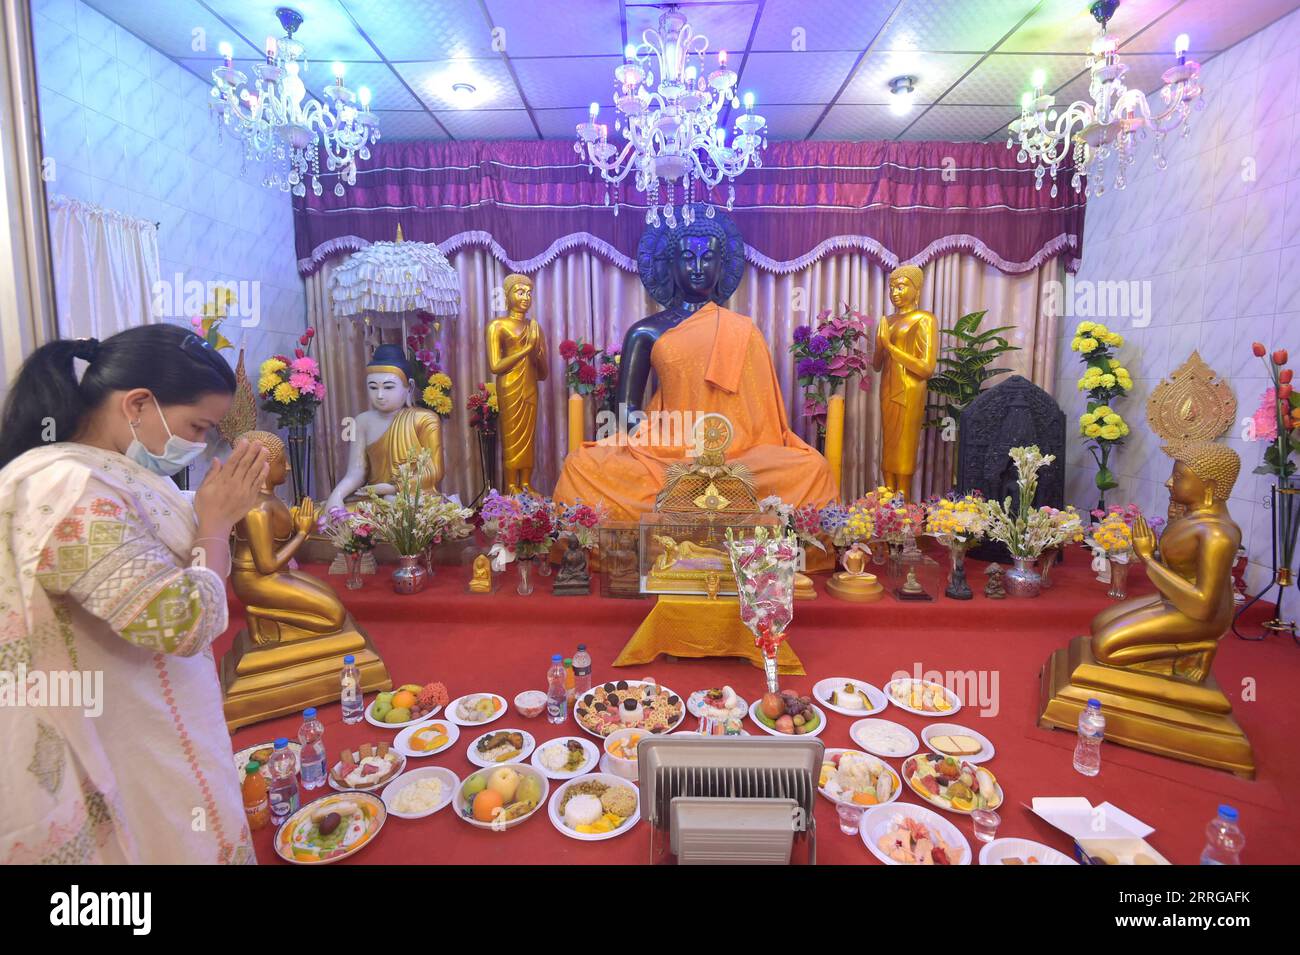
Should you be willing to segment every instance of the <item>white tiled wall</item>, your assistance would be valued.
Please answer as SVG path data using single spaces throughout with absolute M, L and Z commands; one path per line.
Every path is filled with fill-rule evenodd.
M 227 137 L 221 144 L 207 109 L 208 88 L 192 74 L 79 0 L 35 0 L 33 5 L 39 103 L 45 158 L 55 163 L 48 189 L 159 223 L 160 277 L 171 282 L 179 272 L 186 281 L 259 282 L 260 324 L 226 335 L 247 347 L 251 375 L 262 357 L 292 348 L 306 321 L 303 285 L 295 268 L 292 210 L 288 194 L 261 186 L 252 170 L 242 178 L 239 146 Z
M 1132 317 L 1096 317 L 1128 339 L 1119 356 L 1134 376 L 1135 387 L 1117 407 L 1132 427 L 1132 435 L 1111 460 L 1121 486 L 1107 495 L 1107 503 L 1137 502 L 1148 513 L 1165 514 L 1168 498 L 1163 486 L 1172 465 L 1145 423 L 1145 404 L 1151 389 L 1196 349 L 1211 367 L 1230 380 L 1238 400 L 1237 422 L 1226 441 L 1242 455 L 1243 471 L 1229 508 L 1241 528 L 1252 560 L 1248 580 L 1253 588 L 1268 580 L 1270 544 L 1269 478 L 1250 473 L 1261 461 L 1265 445 L 1243 441 L 1240 420 L 1253 414 L 1268 383 L 1265 367 L 1251 352 L 1251 342 L 1289 350 L 1292 366 L 1300 367 L 1300 128 L 1295 109 L 1300 71 L 1300 11 L 1295 11 L 1203 65 L 1207 109 L 1193 113 L 1189 139 L 1172 136 L 1166 146 L 1168 169 L 1157 171 L 1147 142 L 1124 191 L 1110 190 L 1087 205 L 1085 249 L 1079 281 L 1129 280 L 1150 283 L 1151 324 L 1137 328 Z M 1084 365 L 1068 346 L 1079 316 L 1063 320 L 1057 393 L 1072 428 L 1066 496 L 1079 506 L 1096 504 L 1095 467 L 1074 426 L 1086 403 L 1076 386 Z

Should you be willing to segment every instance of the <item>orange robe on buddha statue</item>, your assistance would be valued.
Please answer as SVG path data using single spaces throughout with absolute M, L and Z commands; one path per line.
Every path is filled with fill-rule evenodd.
M 723 413 L 733 427 L 732 443 L 725 453 L 727 463 L 743 463 L 751 470 L 759 499 L 774 494 L 790 505 L 814 504 L 819 506 L 838 498 L 838 487 L 825 458 L 790 430 L 778 379 L 764 338 L 749 318 L 710 303 L 662 334 L 652 347 L 651 362 L 660 386 L 645 408 L 646 416 L 632 435 L 614 435 L 586 445 L 568 455 L 553 497 L 563 503 L 604 503 L 612 520 L 634 520 L 653 508 L 655 497 L 663 487 L 666 467 L 684 460 L 691 441 L 690 425 L 706 413 Z

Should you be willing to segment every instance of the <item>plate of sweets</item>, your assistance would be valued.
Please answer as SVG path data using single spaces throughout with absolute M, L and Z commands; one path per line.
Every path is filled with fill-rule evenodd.
M 902 803 L 896 803 L 867 809 L 860 819 L 859 833 L 868 850 L 879 860 L 888 865 L 970 865 L 973 860 L 969 842 L 954 825 L 931 809 Z
M 392 691 L 380 692 L 365 710 L 365 721 L 382 728 L 401 728 L 425 721 L 437 714 L 448 701 L 448 692 L 441 682 L 431 682 L 423 685 L 407 684 Z
M 864 806 L 882 805 L 897 800 L 903 788 L 901 779 L 895 771 L 877 757 L 859 751 L 829 747 L 825 752 L 819 779 L 819 793 L 833 802 Z
M 996 754 L 993 745 L 986 737 L 974 730 L 957 724 L 941 723 L 933 723 L 922 729 L 921 739 L 930 750 L 941 755 L 954 757 L 962 761 L 975 764 L 989 761 Z
M 515 827 L 532 816 L 545 801 L 549 793 L 549 783 L 545 774 L 527 764 L 511 764 L 477 770 L 462 782 L 454 800 L 457 813 L 463 820 L 478 828 L 502 831 Z
M 445 715 L 448 720 L 462 727 L 485 726 L 506 714 L 506 700 L 497 694 L 489 693 L 468 694 L 451 701 L 447 706 Z
M 376 744 L 365 743 L 356 751 L 347 748 L 342 752 L 340 761 L 331 767 L 328 774 L 328 780 L 331 787 L 342 792 L 368 792 L 378 789 L 404 770 L 407 758 L 386 743 L 381 742 Z
M 528 732 L 516 729 L 505 729 L 484 733 L 467 747 L 466 756 L 471 763 L 481 767 L 489 767 L 502 764 L 519 762 L 526 758 L 535 750 L 535 738 Z
M 581 729 L 594 736 L 603 738 L 620 729 L 639 728 L 654 734 L 664 734 L 676 729 L 684 720 L 686 713 L 685 701 L 670 689 L 648 678 L 641 680 L 624 680 L 607 682 L 593 687 L 591 691 L 577 698 L 574 703 L 574 717 Z
M 582 841 L 601 841 L 613 838 L 631 830 L 640 819 L 640 805 L 637 787 L 621 777 L 604 773 L 592 773 L 563 783 L 550 800 L 549 816 L 554 827 L 567 836 Z
M 542 771 L 551 779 L 562 780 L 569 779 L 585 774 L 596 767 L 600 759 L 600 750 L 588 739 L 569 736 L 550 740 L 534 749 L 530 761 L 531 765 Z
M 742 720 L 748 711 L 749 702 L 737 695 L 730 686 L 698 690 L 691 694 L 687 702 L 688 713 L 697 718 L 708 718 L 722 724 L 731 719 Z
M 434 719 L 426 722 L 412 725 L 399 732 L 393 741 L 393 747 L 404 756 L 417 758 L 432 756 L 445 751 L 459 739 L 460 731 L 456 725 L 448 720 Z
M 373 840 L 385 823 L 388 813 L 383 800 L 368 793 L 329 794 L 308 804 L 289 816 L 274 834 L 274 848 L 279 856 L 289 862 L 302 865 L 328 864 L 353 855 Z
M 938 714 L 955 714 L 962 706 L 962 702 L 955 692 L 937 683 L 909 678 L 893 679 L 885 688 L 890 703 L 908 712 L 922 716 L 932 716 Z
M 935 753 L 924 753 L 906 759 L 902 765 L 902 775 L 913 792 L 930 804 L 943 810 L 965 814 L 981 809 L 997 809 L 1004 801 L 1003 791 L 993 774 L 987 768 Z
M 813 689 L 813 695 L 817 702 L 831 710 L 842 715 L 862 717 L 870 716 L 883 711 L 889 705 L 885 693 L 874 685 L 863 681 L 840 677 L 832 677 L 818 682 Z

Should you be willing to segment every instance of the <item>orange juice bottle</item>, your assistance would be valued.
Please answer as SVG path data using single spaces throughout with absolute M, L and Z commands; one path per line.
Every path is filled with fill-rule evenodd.
M 249 830 L 256 831 L 266 827 L 271 820 L 268 783 L 260 772 L 260 763 L 251 760 L 245 767 L 245 777 L 242 787 L 242 794 Z
M 571 706 L 575 700 L 576 692 L 576 682 L 573 662 L 571 658 L 564 658 L 563 663 L 565 670 L 565 686 L 567 703 Z

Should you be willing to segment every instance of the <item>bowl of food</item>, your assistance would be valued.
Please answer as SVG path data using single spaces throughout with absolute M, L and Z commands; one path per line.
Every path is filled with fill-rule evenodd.
M 864 844 L 875 857 L 887 865 L 970 865 L 972 860 L 971 846 L 959 830 L 933 810 L 902 803 L 867 808 L 860 820 L 859 832 Z
M 847 749 L 827 748 L 825 753 L 819 779 L 819 793 L 833 802 L 865 807 L 886 804 L 898 799 L 902 790 L 902 781 L 896 772 L 880 759 L 865 753 Z
M 345 749 L 341 755 L 341 759 L 330 768 L 328 778 L 330 786 L 338 791 L 351 792 L 369 792 L 379 788 L 402 772 L 406 764 L 406 757 L 385 742 L 362 744 L 358 750 Z
M 605 738 L 604 745 L 608 768 L 616 775 L 629 780 L 638 779 L 637 745 L 641 739 L 648 734 L 646 730 L 633 728 L 614 731 Z
M 454 800 L 458 816 L 470 824 L 479 828 L 501 831 L 515 827 L 533 815 L 546 800 L 550 790 L 549 781 L 544 773 L 526 764 L 517 763 L 479 770 L 471 774 L 461 783 Z
M 506 713 L 506 700 L 497 694 L 489 693 L 473 693 L 459 697 L 448 704 L 444 716 L 452 722 L 462 727 L 471 727 L 491 723 Z
M 565 782 L 559 787 L 549 803 L 549 816 L 555 828 L 567 836 L 582 841 L 599 841 L 613 838 L 632 829 L 640 819 L 639 793 L 635 787 L 620 777 L 606 773 L 594 773 Z
M 591 740 L 569 736 L 548 741 L 535 748 L 530 761 L 532 765 L 546 774 L 549 778 L 559 780 L 570 779 L 588 772 L 596 767 L 600 758 L 600 752 Z
M 388 783 L 380 795 L 391 816 L 407 819 L 417 819 L 426 817 L 440 810 L 450 803 L 459 785 L 459 779 L 452 771 L 444 767 L 426 766 L 405 773 Z
M 423 685 L 409 684 L 403 685 L 394 690 L 379 693 L 365 710 L 366 721 L 381 728 L 401 728 L 424 721 L 437 714 L 448 701 L 448 695 L 445 686 L 440 682 L 430 682 Z
M 514 698 L 514 705 L 518 713 L 525 718 L 535 718 L 541 715 L 545 710 L 548 698 L 546 692 L 538 690 L 528 690 L 517 694 Z

